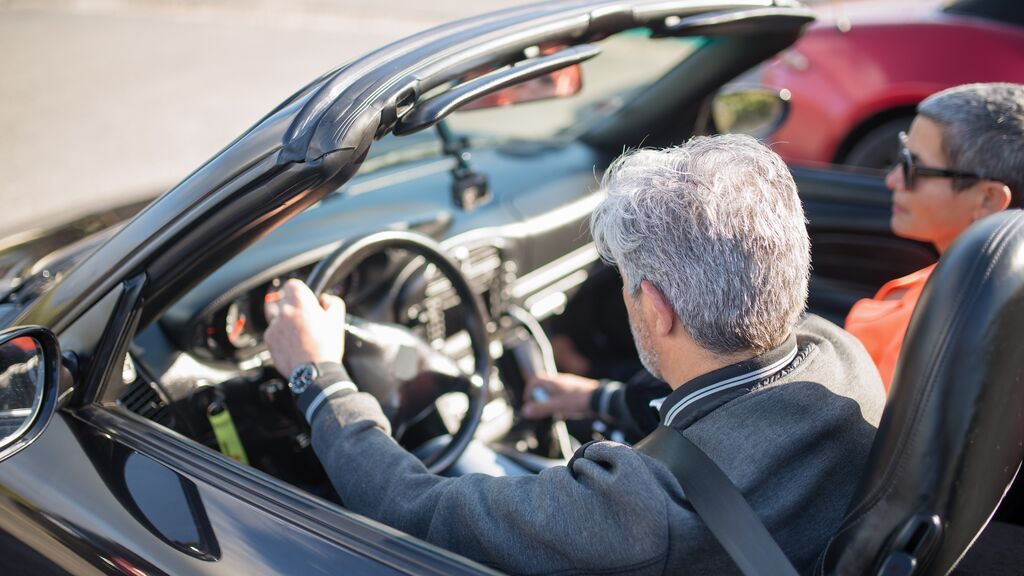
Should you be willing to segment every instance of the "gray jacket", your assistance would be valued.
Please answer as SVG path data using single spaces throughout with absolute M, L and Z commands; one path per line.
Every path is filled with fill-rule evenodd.
M 368 394 L 346 391 L 334 395 L 312 417 L 312 444 L 340 496 L 351 510 L 500 570 L 520 574 L 735 574 L 736 568 L 690 506 L 677 481 L 661 463 L 622 444 L 601 441 L 582 446 L 566 467 L 551 468 L 535 476 L 495 477 L 475 474 L 450 479 L 433 475 L 389 436 L 389 425 L 376 401 Z M 859 342 L 833 324 L 810 316 L 795 329 L 795 339 L 761 357 L 701 376 L 674 391 L 660 408 L 664 423 L 679 428 L 727 473 L 799 570 L 810 566 L 839 522 L 860 477 L 885 401 L 876 369 Z

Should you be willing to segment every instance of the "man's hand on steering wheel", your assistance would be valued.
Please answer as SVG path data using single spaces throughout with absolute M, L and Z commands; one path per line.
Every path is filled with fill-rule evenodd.
M 305 363 L 340 362 L 344 351 L 346 307 L 344 301 L 333 295 L 322 295 L 319 300 L 310 288 L 301 280 L 291 279 L 284 284 L 279 300 L 266 302 L 266 318 L 272 319 L 264 337 L 275 367 L 283 376 L 288 377 L 297 366 Z

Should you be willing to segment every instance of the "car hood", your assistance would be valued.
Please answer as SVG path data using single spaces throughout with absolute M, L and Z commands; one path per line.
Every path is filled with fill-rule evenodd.
M 88 253 L 126 221 L 143 209 L 152 199 L 148 198 L 142 201 L 136 200 L 91 213 L 58 225 L 28 230 L 0 239 L 0 295 L 6 294 L 20 286 L 25 279 L 44 270 L 62 270 L 72 265 Z

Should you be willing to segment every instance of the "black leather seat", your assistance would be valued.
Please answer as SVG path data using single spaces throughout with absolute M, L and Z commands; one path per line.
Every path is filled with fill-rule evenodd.
M 1015 210 L 992 216 L 970 227 L 944 255 L 926 287 L 911 321 L 866 473 L 839 530 L 819 559 L 815 574 L 946 574 L 953 568 L 989 520 L 1020 467 L 1024 450 L 1024 212 Z

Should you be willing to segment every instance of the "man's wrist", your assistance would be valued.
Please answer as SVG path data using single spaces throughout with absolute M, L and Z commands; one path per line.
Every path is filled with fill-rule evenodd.
M 595 417 L 607 423 L 610 423 L 615 419 L 610 412 L 614 395 L 623 389 L 624 383 L 613 380 L 601 379 L 598 387 L 590 394 L 589 405 L 590 409 Z
M 357 392 L 357 388 L 342 365 L 337 362 L 324 362 L 315 364 L 316 378 L 300 393 L 296 394 L 296 403 L 300 411 L 311 425 L 317 412 L 326 404 L 329 399 L 346 394 Z

